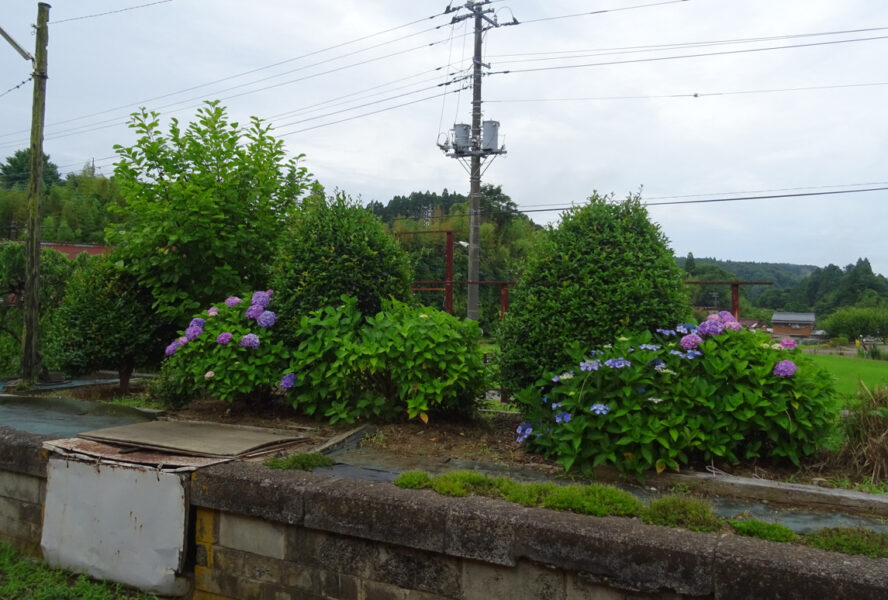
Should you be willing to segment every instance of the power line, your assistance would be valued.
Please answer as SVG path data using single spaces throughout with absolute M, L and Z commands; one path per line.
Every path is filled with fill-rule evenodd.
M 594 101 L 653 99 L 688 98 L 698 98 L 716 96 L 745 95 L 753 94 L 776 93 L 825 90 L 832 89 L 842 89 L 863 87 L 886 86 L 888 82 L 871 82 L 869 83 L 839 84 L 818 86 L 807 86 L 791 88 L 783 88 L 748 90 L 740 90 L 720 92 L 702 92 L 650 95 L 630 95 L 560 98 L 532 98 L 501 100 L 486 100 L 485 103 L 522 103 L 545 102 Z
M 439 17 L 445 13 L 441 13 L 419 19 L 397 26 L 380 31 L 287 59 L 193 86 L 138 101 L 116 106 L 111 108 L 51 123 L 50 126 L 55 126 L 112 112 L 125 109 L 130 109 L 134 106 L 147 104 L 154 101 L 184 93 L 272 68 L 333 50 L 414 25 L 421 22 Z M 360 50 L 365 51 L 438 29 L 441 26 L 428 28 L 412 34 Z M 0 134 L 0 138 L 30 131 L 26 129 Z M 277 75 L 281 76 L 294 71 L 289 71 Z M 226 91 L 232 87 L 214 92 Z M 355 53 L 351 53 L 343 56 L 348 56 Z
M 115 10 L 69 18 L 50 22 L 48 23 L 53 25 L 67 22 L 87 19 L 125 12 L 171 2 L 174 0 L 159 0 L 154 2 L 143 4 Z
M 522 20 L 519 24 L 525 24 L 548 21 L 585 16 L 596 15 L 612 12 L 617 12 L 665 5 L 685 2 L 688 0 L 665 0 L 665 1 L 608 9 L 601 9 L 597 10 L 571 14 L 533 19 Z
M 747 53 L 831 45 L 845 43 L 888 39 L 888 35 L 840 40 L 834 40 L 782 46 L 775 46 L 760 48 L 754 48 L 672 56 L 643 58 L 591 63 L 583 63 L 579 64 L 504 70 L 500 71 L 492 71 L 487 75 L 494 75 L 558 70 L 599 66 L 609 66 L 623 64 L 651 62 L 690 58 L 731 55 Z
M 4 92 L 0 93 L 0 98 L 22 87 L 32 80 L 34 76 L 30 76 L 18 84 L 12 87 Z

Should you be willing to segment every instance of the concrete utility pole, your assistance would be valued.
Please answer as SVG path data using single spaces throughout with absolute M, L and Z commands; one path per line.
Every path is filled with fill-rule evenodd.
M 26 276 L 24 292 L 24 317 L 23 344 L 21 364 L 22 380 L 27 384 L 32 385 L 37 376 L 40 362 L 39 347 L 39 277 L 40 255 L 40 202 L 42 191 L 43 153 L 43 137 L 47 72 L 48 24 L 50 5 L 46 3 L 38 3 L 38 9 L 33 80 L 34 78 L 30 150 L 30 177 L 28 191 L 28 212 L 26 252 Z
M 483 33 L 487 22 L 487 29 L 500 26 L 495 19 L 488 16 L 494 10 L 483 6 L 490 4 L 490 0 L 468 0 L 464 6 L 470 14 L 455 16 L 450 23 L 454 24 L 468 18 L 474 18 L 474 45 L 472 87 L 473 92 L 472 109 L 472 121 L 470 131 L 465 124 L 455 124 L 453 139 L 440 146 L 446 152 L 452 149 L 451 157 L 456 158 L 470 157 L 470 217 L 468 256 L 467 291 L 467 318 L 475 321 L 479 320 L 480 238 L 480 195 L 482 158 L 492 155 L 505 154 L 505 149 L 498 146 L 498 131 L 499 123 L 495 121 L 484 121 L 482 133 L 481 92 L 482 72 L 482 59 Z M 517 20 L 513 20 L 509 25 L 518 24 Z M 465 133 L 470 133 L 467 140 Z

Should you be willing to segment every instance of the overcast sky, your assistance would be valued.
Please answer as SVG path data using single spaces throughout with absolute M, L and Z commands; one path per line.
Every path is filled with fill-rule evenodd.
M 676 205 L 655 203 L 888 187 L 888 12 L 886 0 L 500 0 L 490 3 L 501 25 L 516 19 L 522 24 L 491 29 L 485 35 L 484 119 L 498 120 L 508 154 L 489 163 L 483 182 L 499 185 L 523 210 L 553 209 L 583 202 L 595 190 L 621 197 L 642 187 L 652 219 L 661 225 L 677 255 L 842 266 L 866 255 L 876 271 L 888 275 L 888 191 Z M 470 122 L 470 89 L 456 93 L 471 65 L 470 19 L 451 26 L 446 0 L 173 0 L 99 16 L 90 15 L 148 4 L 150 0 L 54 0 L 51 11 L 45 149 L 64 174 L 93 159 L 104 174 L 113 173 L 114 144 L 132 144 L 135 138 L 124 122 L 140 105 L 187 122 L 202 99 L 220 99 L 236 121 L 255 115 L 271 121 L 292 154 L 305 153 L 305 165 L 329 188 L 337 187 L 368 202 L 420 190 L 468 192 L 468 177 L 462 166 L 435 146 L 457 122 Z M 31 83 L 0 96 L 0 158 L 27 146 L 31 101 Z M 33 53 L 37 3 L 30 0 L 1 0 L 0 26 Z M 30 65 L 0 39 L 0 95 L 30 75 Z M 528 213 L 538 223 L 556 223 L 559 211 Z

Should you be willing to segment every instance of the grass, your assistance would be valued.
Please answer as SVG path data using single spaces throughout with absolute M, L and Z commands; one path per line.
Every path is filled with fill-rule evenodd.
M 407 489 L 431 489 L 443 495 L 462 497 L 473 495 L 503 499 L 526 506 L 564 510 L 592 516 L 612 516 L 639 517 L 647 522 L 670 527 L 679 527 L 694 531 L 722 532 L 731 531 L 741 535 L 785 543 L 800 543 L 830 551 L 876 557 L 888 557 L 888 533 L 877 533 L 863 528 L 839 528 L 825 529 L 799 536 L 786 526 L 751 519 L 727 520 L 716 516 L 709 501 L 685 495 L 668 495 L 652 500 L 647 506 L 627 492 L 609 486 L 593 485 L 569 485 L 561 486 L 551 483 L 524 484 L 502 477 L 495 478 L 472 471 L 454 471 L 431 477 L 427 472 L 415 471 L 402 473 L 394 482 L 396 486 Z
M 22 600 L 156 600 L 156 596 L 130 591 L 116 584 L 92 581 L 83 575 L 77 575 L 64 571 L 51 569 L 41 562 L 26 556 L 6 544 L 0 543 L 0 598 Z
M 272 458 L 265 462 L 266 466 L 272 469 L 313 471 L 316 468 L 320 468 L 333 466 L 335 462 L 332 458 L 320 453 L 299 453 L 280 458 Z
M 857 392 L 861 380 L 871 389 L 888 383 L 888 362 L 832 355 L 820 355 L 808 354 L 807 357 L 820 367 L 828 371 L 834 376 L 837 392 L 848 398 L 853 398 Z

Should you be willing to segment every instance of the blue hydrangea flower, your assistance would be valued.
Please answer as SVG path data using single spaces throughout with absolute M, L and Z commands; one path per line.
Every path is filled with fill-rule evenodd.
M 725 326 L 719 320 L 707 320 L 698 327 L 697 332 L 700 335 L 721 335 L 725 330 Z
M 660 349 L 660 345 L 650 344 L 641 344 L 639 347 L 644 350 L 646 350 L 655 351 Z
M 566 423 L 570 422 L 572 417 L 571 413 L 563 412 L 556 415 L 555 419 L 556 423 Z
M 611 406 L 599 403 L 591 405 L 589 409 L 593 414 L 602 415 L 606 414 L 610 411 L 610 407 Z
M 533 427 L 528 423 L 523 423 L 517 428 L 516 432 L 518 436 L 516 440 L 517 443 L 521 443 L 525 441 L 530 434 L 533 433 Z
M 604 364 L 610 368 L 615 369 L 625 368 L 631 366 L 631 362 L 621 357 L 606 360 Z
M 205 319 L 199 317 L 195 317 L 190 321 L 189 326 L 190 327 L 194 327 L 194 326 L 198 327 L 202 329 L 205 325 L 206 323 Z
M 257 324 L 261 327 L 266 328 L 273 326 L 276 320 L 276 315 L 273 311 L 264 310 L 256 319 Z
M 552 403 L 551 405 L 551 409 L 554 410 L 562 406 L 562 403 Z
M 656 332 L 661 334 L 667 337 L 672 337 L 670 336 L 678 335 L 677 334 L 676 330 L 670 329 L 658 328 L 657 327 Z
M 597 371 L 601 365 L 601 361 L 597 359 L 593 359 L 591 360 L 583 361 L 579 364 L 581 371 Z

